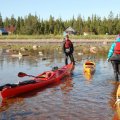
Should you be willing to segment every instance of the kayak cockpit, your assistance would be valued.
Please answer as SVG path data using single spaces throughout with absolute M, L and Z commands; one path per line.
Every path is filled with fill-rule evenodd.
M 38 76 L 33 79 L 36 80 L 47 80 L 51 78 L 51 76 L 52 78 L 55 73 L 52 71 L 47 71 L 43 73 L 38 75 Z

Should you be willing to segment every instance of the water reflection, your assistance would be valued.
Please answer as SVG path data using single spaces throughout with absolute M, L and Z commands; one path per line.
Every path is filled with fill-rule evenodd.
M 43 89 L 31 92 L 18 97 L 11 100 L 6 101 L 2 101 L 0 111 L 0 116 L 3 116 L 4 120 L 9 118 L 10 119 L 22 119 L 26 120 L 30 119 L 34 120 L 45 119 L 53 119 L 58 120 L 63 119 L 63 120 L 67 119 L 74 120 L 110 120 L 113 118 L 115 111 L 114 102 L 115 104 L 115 96 L 117 87 L 117 83 L 115 83 L 111 64 L 107 62 L 105 56 L 99 56 L 94 59 L 96 65 L 96 69 L 95 73 L 92 79 L 89 75 L 90 80 L 86 80 L 86 79 L 83 73 L 83 64 L 86 57 L 82 56 L 78 64 L 76 64 L 74 72 L 72 76 L 66 78 L 59 82 L 49 86 Z M 1 85 L 7 83 L 16 83 L 16 82 L 30 79 L 32 78 L 26 77 L 22 78 L 18 78 L 17 75 L 20 72 L 24 72 L 28 74 L 35 75 L 47 70 L 51 70 L 54 65 L 60 67 L 64 65 L 64 56 L 57 51 L 57 54 L 54 54 L 55 51 L 47 56 L 47 53 L 43 52 L 45 54 L 42 56 L 37 55 L 33 56 L 25 56 L 20 59 L 16 57 L 14 58 L 8 55 L 4 54 L 0 55 L 0 75 Z M 75 54 L 75 58 L 80 57 Z M 86 81 L 88 82 L 91 84 L 86 84 Z M 46 58 L 48 59 L 41 59 Z
M 21 97 L 17 97 L 17 98 L 6 99 L 2 99 L 0 105 L 0 112 L 7 110 L 8 108 L 15 104 L 20 104 L 18 105 L 23 104 L 24 100 L 25 99 Z
M 68 93 L 72 90 L 74 85 L 73 81 L 71 77 L 66 77 L 68 78 L 64 78 L 64 82 L 61 84 L 60 85 L 61 91 L 64 93 Z
M 91 81 L 92 81 L 92 80 L 94 76 L 94 74 L 95 72 L 88 74 L 90 73 L 85 72 L 83 73 L 86 79 L 86 80 Z

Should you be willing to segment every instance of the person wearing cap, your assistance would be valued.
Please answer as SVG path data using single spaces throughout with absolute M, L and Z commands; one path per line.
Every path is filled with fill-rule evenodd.
M 74 49 L 73 44 L 69 38 L 69 37 L 70 36 L 66 35 L 64 40 L 63 47 L 63 51 L 65 55 L 65 63 L 67 66 L 68 62 L 68 58 L 69 56 L 71 63 L 72 61 L 75 66 L 75 63 L 73 55 Z
M 118 36 L 116 38 L 114 44 L 113 42 L 109 50 L 107 60 L 108 62 L 111 61 L 113 67 L 115 78 L 118 82 L 119 78 L 120 77 L 118 77 L 120 73 L 120 67 L 119 69 L 120 61 L 120 34 L 118 34 Z

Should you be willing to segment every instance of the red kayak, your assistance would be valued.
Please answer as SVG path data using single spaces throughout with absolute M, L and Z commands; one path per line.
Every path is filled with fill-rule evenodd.
M 57 81 L 62 79 L 64 77 L 68 75 L 70 75 L 70 74 L 74 68 L 74 67 L 73 63 L 66 65 L 61 68 L 58 69 L 54 71 L 49 71 L 43 72 L 43 73 L 36 76 L 34 76 L 33 80 L 24 81 L 19 83 L 20 84 L 11 84 L 11 87 L 8 83 L 5 87 L 2 88 L 0 92 L 2 97 L 3 98 L 7 98 L 14 97 L 23 93 L 24 93 L 37 89 L 39 89 L 53 83 L 57 82 Z

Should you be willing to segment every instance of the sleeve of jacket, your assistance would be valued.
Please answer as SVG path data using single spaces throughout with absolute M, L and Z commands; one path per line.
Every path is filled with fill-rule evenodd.
M 110 48 L 108 54 L 108 58 L 109 58 L 113 55 L 115 46 L 117 44 L 113 43 Z

